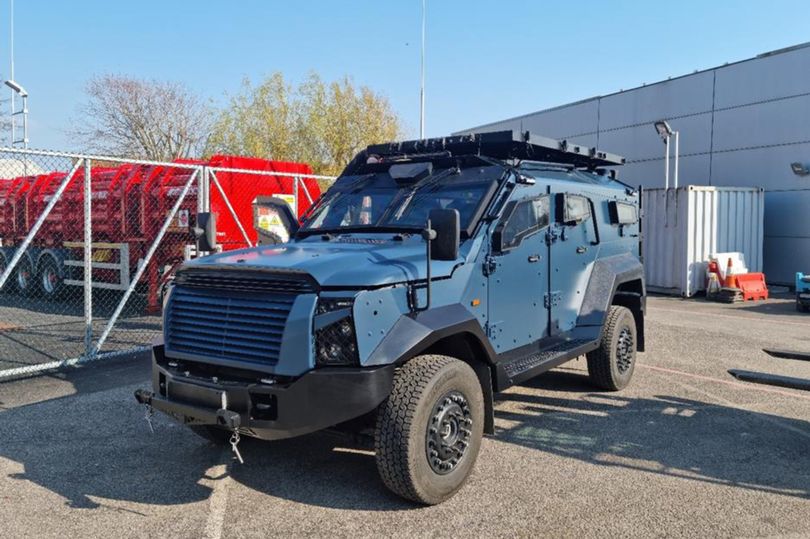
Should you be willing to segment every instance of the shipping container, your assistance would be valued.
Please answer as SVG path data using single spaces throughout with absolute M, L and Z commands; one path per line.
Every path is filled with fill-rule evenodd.
M 721 187 L 688 185 L 677 188 L 644 189 L 642 200 L 643 228 L 643 252 L 647 287 L 650 291 L 689 297 L 705 289 L 706 267 L 710 255 L 719 252 L 742 252 L 749 272 L 761 272 L 763 264 L 764 191 L 760 188 L 740 187 Z

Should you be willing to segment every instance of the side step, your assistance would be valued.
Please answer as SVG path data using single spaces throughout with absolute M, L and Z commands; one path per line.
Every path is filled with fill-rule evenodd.
M 506 381 L 506 386 L 513 385 L 538 375 L 592 350 L 596 347 L 596 342 L 591 339 L 573 339 L 559 344 L 551 348 L 526 356 L 513 359 L 498 366 Z

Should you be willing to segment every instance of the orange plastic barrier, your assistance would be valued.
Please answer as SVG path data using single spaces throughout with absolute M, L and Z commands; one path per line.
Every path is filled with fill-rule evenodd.
M 765 281 L 765 275 L 761 273 L 736 274 L 737 287 L 741 290 L 744 301 L 753 300 L 763 300 L 768 299 L 769 293 Z

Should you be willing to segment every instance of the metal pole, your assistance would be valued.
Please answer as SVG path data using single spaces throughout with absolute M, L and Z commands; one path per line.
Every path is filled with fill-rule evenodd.
M 29 140 L 28 133 L 28 107 L 27 103 L 28 95 L 22 98 L 23 106 L 23 129 L 24 133 L 23 138 L 23 145 L 24 149 L 28 149 Z
M 79 159 L 61 183 L 44 210 L 28 233 L 22 244 L 17 248 L 14 255 L 5 270 L 0 277 L 0 290 L 2 289 L 11 273 L 21 258 L 33 239 L 56 204 L 58 202 L 67 186 L 83 162 L 83 159 Z
M 109 335 L 124 307 L 150 262 L 167 231 L 170 225 L 186 196 L 200 173 L 199 167 L 189 178 L 152 244 L 143 259 L 142 263 L 131 280 L 130 284 L 105 327 L 92 353 L 97 354 Z
M 675 141 L 675 145 L 674 152 L 675 150 L 674 169 L 674 186 L 677 190 L 679 183 L 679 131 L 674 131 Z
M 91 160 L 87 159 L 84 164 L 84 244 L 83 242 L 84 256 L 84 305 L 85 327 L 85 357 L 90 358 L 93 352 L 92 339 L 93 330 L 92 329 L 92 218 L 91 220 L 92 203 Z
M 426 16 L 426 0 L 422 0 L 422 15 L 421 38 L 421 54 L 420 77 L 420 139 L 425 139 L 425 50 Z
M 294 175 L 294 201 L 293 212 L 296 218 L 298 218 L 298 208 L 299 186 L 299 177 Z
M 11 80 L 15 80 L 14 49 L 14 1 L 10 0 L 10 76 Z M 14 142 L 16 138 L 15 119 L 16 110 L 15 97 L 15 90 L 11 89 L 11 99 L 10 103 L 11 109 L 11 137 L 10 146 L 14 147 Z
M 665 189 L 669 189 L 669 171 L 670 165 L 669 167 L 670 144 L 670 138 L 668 134 L 665 139 Z

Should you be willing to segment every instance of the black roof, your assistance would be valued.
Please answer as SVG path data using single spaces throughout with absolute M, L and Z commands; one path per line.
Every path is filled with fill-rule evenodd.
M 420 156 L 441 155 L 450 156 L 475 155 L 504 160 L 516 159 L 557 163 L 574 167 L 591 169 L 621 165 L 626 162 L 623 157 L 593 148 L 583 146 L 541 136 L 529 132 L 509 131 L 480 133 L 370 145 L 355 158 L 355 162 L 375 156 L 383 161 L 412 158 Z

